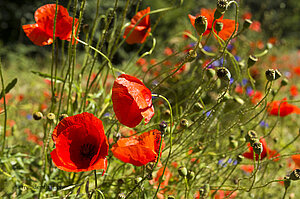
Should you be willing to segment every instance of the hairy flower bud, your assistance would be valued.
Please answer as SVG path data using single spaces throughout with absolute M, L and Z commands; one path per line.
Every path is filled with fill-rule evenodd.
M 34 112 L 33 115 L 34 120 L 39 120 L 43 118 L 43 114 L 40 112 Z
M 206 31 L 207 27 L 207 20 L 205 16 L 199 16 L 195 19 L 195 23 L 194 25 L 196 30 L 199 35 L 201 35 Z
M 258 60 L 259 59 L 255 56 L 253 55 L 250 55 L 247 62 L 248 68 L 252 67 Z
M 182 166 L 178 168 L 178 172 L 180 176 L 184 177 L 187 176 L 187 171 L 186 167 Z
M 285 79 L 282 79 L 281 84 L 281 86 L 285 86 L 288 85 L 289 80 L 287 78 L 283 78 Z
M 227 79 L 229 81 L 231 77 L 231 75 L 228 69 L 224 67 L 219 67 L 217 70 L 217 74 L 218 78 L 223 79 Z
M 247 19 L 244 21 L 243 28 L 244 29 L 248 29 L 252 23 L 253 22 L 249 19 Z
M 188 120 L 186 119 L 182 119 L 180 122 L 180 127 L 183 128 L 187 128 L 188 126 Z

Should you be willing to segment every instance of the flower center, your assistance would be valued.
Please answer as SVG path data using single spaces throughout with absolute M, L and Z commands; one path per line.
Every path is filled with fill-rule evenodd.
M 80 153 L 84 158 L 87 158 L 91 160 L 92 159 L 95 154 L 96 156 L 96 149 L 94 145 L 87 143 L 85 144 L 84 144 L 81 146 Z

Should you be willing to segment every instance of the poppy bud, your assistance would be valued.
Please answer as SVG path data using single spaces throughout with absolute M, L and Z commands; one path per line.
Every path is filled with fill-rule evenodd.
M 186 61 L 188 62 L 192 62 L 197 56 L 197 52 L 193 50 L 190 50 L 187 55 L 186 57 Z
M 215 70 L 210 68 L 211 69 L 207 69 L 206 72 L 207 75 L 209 79 L 210 77 L 210 79 L 214 77 L 216 73 Z
M 59 121 L 63 120 L 65 118 L 69 116 L 66 114 L 61 114 L 59 117 Z
M 288 84 L 288 80 L 289 79 L 286 78 L 282 79 L 281 84 L 281 86 L 286 86 Z
M 167 199 L 175 199 L 175 196 L 171 195 L 169 195 Z
M 217 3 L 217 10 L 221 13 L 223 13 L 227 10 L 228 0 L 218 0 Z
M 163 133 L 167 132 L 166 131 L 167 126 L 168 126 L 166 122 L 164 122 L 164 121 L 160 123 L 159 126 L 161 132 Z
M 217 70 L 217 74 L 218 78 L 223 79 L 227 79 L 229 81 L 231 77 L 231 75 L 228 69 L 224 67 L 219 67 Z
M 243 155 L 239 155 L 238 154 L 237 159 L 238 164 L 241 163 L 244 158 L 244 156 Z
M 257 139 L 257 135 L 255 131 L 253 130 L 249 130 L 246 135 L 245 137 L 247 142 L 249 142 L 253 139 Z
M 255 154 L 259 154 L 258 155 L 262 153 L 263 149 L 263 147 L 261 142 L 258 141 L 260 140 L 254 140 L 256 141 L 252 144 L 253 150 L 255 153 Z
M 202 16 L 198 16 L 195 20 L 195 24 L 194 25 L 196 30 L 199 35 L 201 35 L 206 31 L 207 27 L 207 21 L 206 17 Z
M 198 102 L 194 104 L 193 109 L 195 112 L 199 112 L 203 110 L 203 106 Z
M 269 50 L 272 48 L 273 48 L 273 44 L 271 43 L 267 43 L 266 45 L 266 49 Z
M 234 96 L 233 99 L 234 101 L 241 105 L 245 104 L 244 103 L 244 100 L 237 96 Z
M 265 73 L 266 77 L 268 81 L 272 81 L 276 80 L 282 76 L 280 72 L 276 69 L 275 70 L 273 69 L 268 69 Z
M 193 171 L 189 170 L 187 174 L 187 179 L 191 180 L 194 179 L 195 175 L 195 173 Z
M 182 166 L 178 168 L 178 172 L 180 176 L 184 177 L 187 176 L 187 171 L 186 167 Z
M 34 112 L 33 115 L 34 120 L 39 120 L 43 118 L 43 114 L 40 112 Z
M 223 28 L 223 23 L 221 22 L 216 22 L 215 27 L 216 32 L 219 33 Z
M 248 59 L 247 66 L 248 64 L 248 68 L 252 67 L 258 60 L 258 58 L 256 56 L 252 55 L 250 55 Z
M 125 199 L 126 197 L 127 196 L 123 193 L 119 193 L 117 198 L 120 199 Z
M 296 169 L 293 171 L 292 172 L 289 176 L 289 179 L 293 180 L 296 181 L 294 180 L 299 180 L 300 178 L 300 169 Z
M 55 119 L 55 114 L 53 113 L 48 113 L 47 115 L 47 119 L 50 121 L 54 121 Z
M 249 19 L 245 19 L 243 26 L 243 29 L 248 29 L 252 23 L 253 22 Z
M 284 177 L 284 186 L 286 190 L 290 185 L 291 183 L 291 181 L 289 177 Z
M 188 120 L 186 119 L 182 119 L 180 122 L 180 127 L 183 128 L 187 128 L 188 126 Z

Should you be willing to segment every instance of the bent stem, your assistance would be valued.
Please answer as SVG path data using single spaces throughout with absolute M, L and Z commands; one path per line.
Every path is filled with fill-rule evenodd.
M 169 137 L 170 143 L 170 147 L 168 156 L 166 160 L 166 164 L 165 164 L 163 172 L 159 180 L 159 184 L 157 188 L 153 198 L 155 198 L 159 190 L 160 186 L 162 182 L 162 179 L 164 175 L 169 160 L 172 152 L 172 131 L 173 121 L 173 117 L 172 108 L 170 102 L 169 103 L 168 99 L 161 95 L 157 94 L 152 94 L 153 97 L 158 97 L 164 100 L 168 104 L 170 111 L 170 128 L 169 126 L 170 131 L 168 132 L 170 132 Z
M 2 68 L 1 59 L 0 61 L 0 74 L 1 82 L 3 97 L 4 114 L 4 119 L 3 134 L 3 138 L 1 151 L 0 155 L 1 157 L 4 152 L 6 140 L 6 136 L 7 120 L 7 108 L 6 106 L 5 89 L 3 77 Z

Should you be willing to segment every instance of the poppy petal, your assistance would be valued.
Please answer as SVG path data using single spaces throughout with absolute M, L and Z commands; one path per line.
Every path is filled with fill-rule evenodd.
M 147 8 L 138 12 L 137 13 L 131 20 L 131 24 L 136 24 L 140 18 L 141 18 L 145 15 L 150 12 L 150 7 L 147 7 Z M 139 26 L 144 26 L 149 27 L 150 25 L 150 15 L 148 15 L 146 16 L 142 19 L 138 25 Z
M 45 32 L 41 29 L 39 28 L 38 24 L 29 24 L 27 25 L 23 25 L 22 27 L 27 37 L 36 45 L 40 46 L 49 45 L 53 43 L 53 40 L 51 36 L 50 36 Z
M 220 21 L 224 24 L 223 25 L 223 28 L 219 33 L 218 35 L 224 40 L 227 40 L 233 33 L 235 29 L 235 21 L 233 20 L 228 19 L 224 19 Z M 238 30 L 238 23 L 237 26 L 236 30 Z M 221 20 L 217 20 L 219 21 Z

